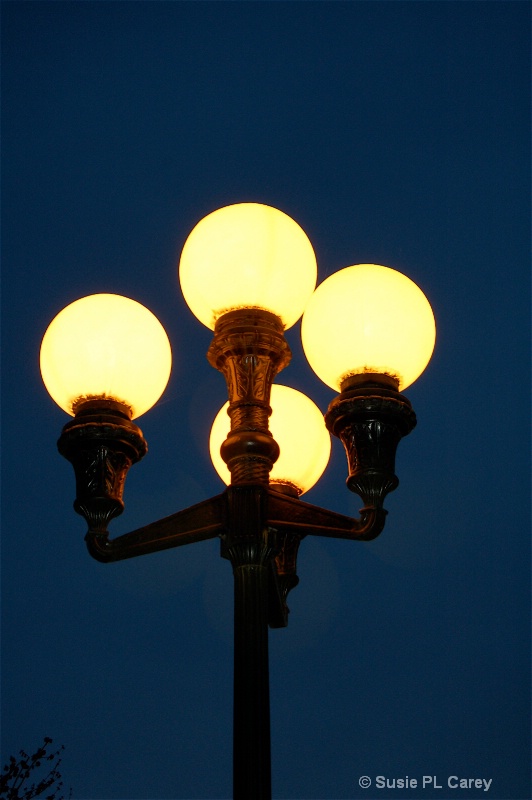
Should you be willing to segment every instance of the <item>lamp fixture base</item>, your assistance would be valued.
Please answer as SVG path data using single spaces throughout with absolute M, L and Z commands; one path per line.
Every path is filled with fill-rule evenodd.
M 411 432 L 416 424 L 416 416 L 408 399 L 398 391 L 398 381 L 391 376 L 368 373 L 349 377 L 342 383 L 341 392 L 330 404 L 325 419 L 328 430 L 340 439 L 344 445 L 348 462 L 347 487 L 360 496 L 367 507 L 382 508 L 385 496 L 396 488 L 399 482 L 395 472 L 395 458 L 397 446 L 401 438 Z
M 110 520 L 122 513 L 124 506 L 122 498 L 126 476 L 130 466 L 141 459 L 147 453 L 147 444 L 139 427 L 130 420 L 131 412 L 127 406 L 112 400 L 91 399 L 77 405 L 75 417 L 65 425 L 57 444 L 59 452 L 73 464 L 76 478 L 76 497 L 73 508 L 86 519 L 90 531 L 105 533 Z

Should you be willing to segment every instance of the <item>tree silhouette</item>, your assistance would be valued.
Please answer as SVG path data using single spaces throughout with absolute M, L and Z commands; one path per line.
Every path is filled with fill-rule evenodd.
M 20 750 L 18 761 L 14 756 L 10 756 L 9 762 L 4 766 L 0 780 L 0 798 L 7 800 L 27 800 L 44 795 L 45 792 L 50 791 L 41 800 L 64 800 L 64 796 L 58 797 L 58 794 L 63 786 L 60 773 L 58 769 L 61 762 L 61 754 L 64 749 L 64 745 L 52 753 L 47 752 L 53 740 L 45 736 L 43 743 L 32 755 L 28 755 L 24 750 Z M 41 778 L 38 774 L 42 767 Z M 29 780 L 34 782 L 29 786 Z

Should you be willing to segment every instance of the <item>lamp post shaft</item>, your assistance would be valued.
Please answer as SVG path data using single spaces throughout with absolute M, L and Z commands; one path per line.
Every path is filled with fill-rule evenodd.
M 270 721 L 268 646 L 268 588 L 269 564 L 240 564 L 234 568 L 234 749 L 233 754 L 234 800 L 271 800 Z
M 284 337 L 284 325 L 279 317 L 267 311 L 252 308 L 231 311 L 218 318 L 208 356 L 209 362 L 225 376 L 228 392 L 231 430 L 221 447 L 221 455 L 231 473 L 231 485 L 228 491 L 227 533 L 222 539 L 222 554 L 231 560 L 234 576 L 234 719 L 233 784 L 234 800 L 271 800 L 270 716 L 269 701 L 268 631 L 270 576 L 278 548 L 275 533 L 267 527 L 267 515 L 269 474 L 279 454 L 279 447 L 269 431 L 268 420 L 271 413 L 270 400 L 271 387 L 275 376 L 290 360 L 290 349 Z
M 233 793 L 234 800 L 271 800 L 270 722 L 269 697 L 268 630 L 270 578 L 273 560 L 277 552 L 276 534 L 266 525 L 267 491 L 258 486 L 231 486 L 228 490 L 228 531 L 222 538 L 222 555 L 231 561 L 234 575 L 234 654 Z

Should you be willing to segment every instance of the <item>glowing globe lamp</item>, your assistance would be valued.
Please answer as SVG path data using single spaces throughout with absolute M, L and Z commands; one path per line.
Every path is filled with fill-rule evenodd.
M 84 399 L 102 399 L 118 401 L 131 409 L 132 418 L 140 416 L 156 403 L 166 387 L 171 372 L 171 348 L 166 332 L 157 318 L 146 308 L 134 300 L 114 294 L 95 294 L 78 300 L 63 309 L 51 322 L 43 338 L 40 355 L 41 373 L 47 390 L 58 405 L 73 417 L 77 405 Z
M 315 287 L 317 275 L 316 260 L 312 245 L 302 228 L 289 216 L 273 207 L 256 203 L 242 203 L 224 207 L 209 214 L 196 225 L 185 242 L 180 261 L 179 272 L 181 287 L 185 300 L 196 317 L 209 328 L 214 329 L 216 319 L 229 311 L 245 308 L 255 308 L 269 311 L 281 318 L 286 329 L 292 326 L 302 314 L 307 301 Z
M 324 383 L 338 390 L 346 379 L 354 375 L 366 373 L 379 373 L 397 378 L 399 390 L 403 390 L 418 378 L 429 362 L 435 345 L 435 320 L 430 304 L 420 288 L 406 276 L 388 267 L 370 264 L 360 264 L 343 269 L 329 277 L 319 286 L 307 305 L 302 322 L 302 343 L 309 364 Z
M 318 481 L 326 467 L 330 456 L 331 440 L 319 408 L 304 394 L 286 386 L 274 384 L 271 390 L 271 402 L 272 412 L 269 422 L 270 431 L 280 447 L 280 456 L 273 466 L 270 476 L 270 484 L 284 484 L 296 488 L 299 494 L 306 492 Z M 226 484 L 230 483 L 231 475 L 220 454 L 220 448 L 229 431 L 229 419 L 227 413 L 229 403 L 226 403 L 216 416 L 211 430 L 210 441 L 210 454 L 217 473 Z

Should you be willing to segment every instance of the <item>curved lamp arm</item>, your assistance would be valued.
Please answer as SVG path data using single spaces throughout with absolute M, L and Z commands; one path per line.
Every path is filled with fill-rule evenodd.
M 225 495 L 222 494 L 111 540 L 107 532 L 91 529 L 87 533 L 85 539 L 90 556 L 101 562 L 112 562 L 126 559 L 216 537 L 222 533 L 225 508 Z
M 269 488 L 268 493 L 268 528 L 277 536 L 279 551 L 275 559 L 274 583 L 278 598 L 277 607 L 282 612 L 270 617 L 270 627 L 285 627 L 288 623 L 289 609 L 286 602 L 289 592 L 299 584 L 297 573 L 297 556 L 300 542 L 307 535 L 313 535 L 362 541 L 366 541 L 376 538 L 383 529 L 387 512 L 380 506 L 366 506 L 360 510 L 360 519 L 354 519 L 302 501 L 296 497 Z
M 367 541 L 376 538 L 382 531 L 387 513 L 385 509 L 374 506 L 366 506 L 360 510 L 360 518 L 356 519 L 312 505 L 301 500 L 270 489 L 269 494 L 269 504 L 268 525 L 280 532 L 297 534 L 301 536 L 312 535 Z

